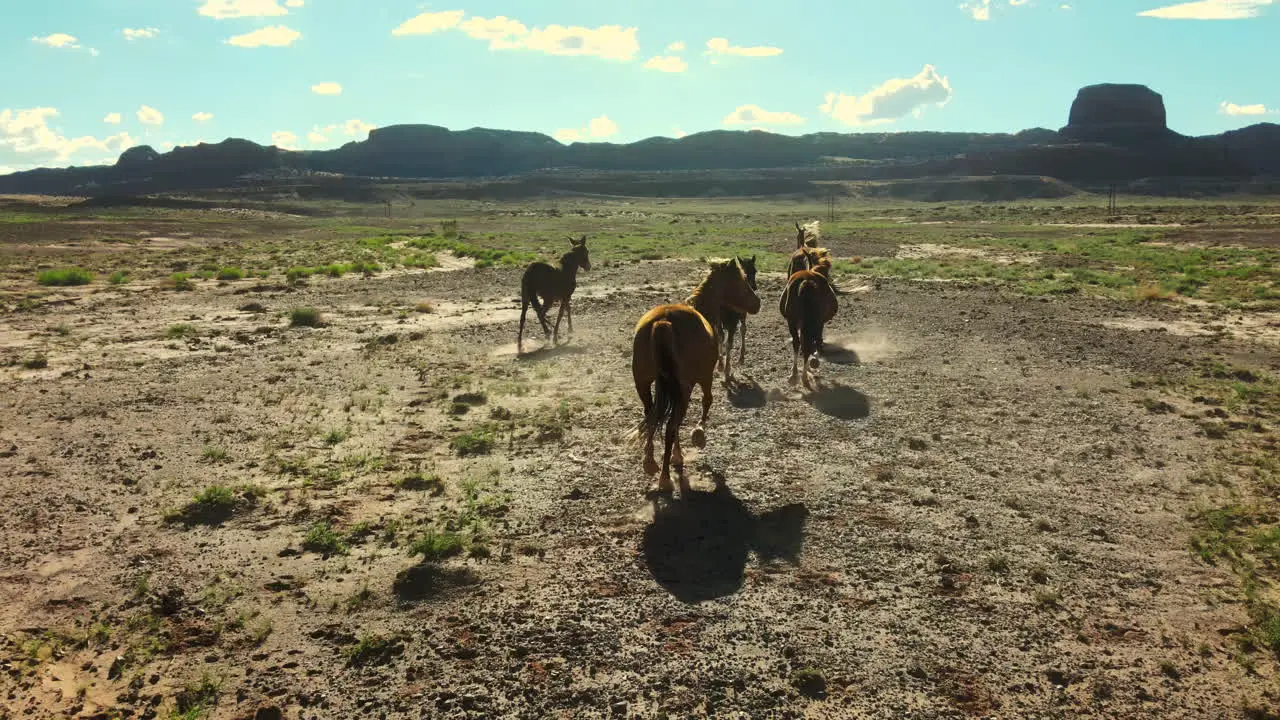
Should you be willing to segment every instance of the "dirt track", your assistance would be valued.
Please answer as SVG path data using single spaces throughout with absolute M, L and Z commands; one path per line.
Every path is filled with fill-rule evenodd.
M 777 278 L 761 276 L 762 313 L 748 322 L 746 373 L 760 388 L 716 397 L 704 453 L 689 452 L 695 497 L 649 503 L 637 449 L 617 443 L 640 415 L 629 373 L 630 326 L 650 305 L 686 296 L 702 272 L 695 262 L 655 262 L 600 268 L 581 277 L 572 343 L 525 359 L 514 358 L 517 271 L 475 270 L 319 281 L 299 290 L 249 280 L 193 293 L 97 293 L 35 315 L 8 315 L 0 325 L 0 345 L 15 352 L 46 345 L 48 369 L 0 368 L 0 504 L 0 624 L 31 637 L 109 626 L 108 638 L 79 647 L 50 640 L 51 656 L 27 665 L 30 648 L 9 637 L 0 703 L 15 717 L 58 717 L 128 707 L 135 717 L 166 712 L 182 686 L 205 672 L 223 680 L 215 717 L 252 717 L 259 708 L 279 708 L 285 717 L 686 717 L 1234 717 L 1244 706 L 1277 708 L 1276 681 L 1265 666 L 1249 675 L 1234 660 L 1222 633 L 1245 622 L 1228 574 L 1201 565 L 1186 548 L 1192 482 L 1210 442 L 1178 413 L 1151 413 L 1130 381 L 1213 352 L 1269 352 L 1216 338 L 1117 327 L 1140 312 L 1168 321 L 1184 311 L 1076 298 L 1031 300 L 951 284 L 889 282 L 844 303 L 826 338 L 844 347 L 822 366 L 828 389 L 806 398 L 786 388 L 790 345 L 776 308 Z M 414 527 L 455 512 L 468 486 L 486 493 L 493 556 L 422 565 L 404 550 Z M 165 524 L 162 515 L 213 483 L 262 485 L 266 495 L 219 526 Z M 321 517 L 343 530 L 370 521 L 345 557 L 302 550 L 306 528 Z M 482 422 L 504 417 L 490 455 L 458 457 L 449 441 Z M 351 667 L 342 651 L 367 633 L 391 639 L 373 661 Z M 166 647 L 108 680 L 114 657 L 154 636 Z M 275 313 L 308 304 L 322 310 L 328 326 L 295 329 Z M 417 470 L 441 475 L 444 494 L 396 488 L 395 481 Z M 460 416 L 452 400 L 467 390 L 487 396 Z M 173 323 L 191 323 L 199 338 L 160 339 Z M 330 446 L 325 433 L 341 426 L 350 434 Z M 61 322 L 71 330 L 64 338 L 43 334 Z M 426 300 L 433 313 L 399 313 Z M 236 309 L 256 300 L 267 313 Z

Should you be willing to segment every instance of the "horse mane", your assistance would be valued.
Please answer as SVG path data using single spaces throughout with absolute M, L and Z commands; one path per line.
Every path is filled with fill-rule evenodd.
M 810 262 L 810 269 L 821 274 L 829 279 L 831 270 L 833 263 L 829 250 L 826 248 L 816 247 L 807 251 Z
M 820 220 L 815 219 L 803 225 L 797 224 L 796 226 L 798 231 L 797 240 L 797 247 L 808 247 L 813 248 L 817 246 L 822 237 Z

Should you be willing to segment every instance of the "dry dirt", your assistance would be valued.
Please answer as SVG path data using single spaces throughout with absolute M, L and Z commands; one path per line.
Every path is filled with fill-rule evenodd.
M 1151 414 L 1129 381 L 1207 354 L 1275 351 L 1231 336 L 1164 331 L 1199 309 L 1072 298 L 1032 299 L 942 284 L 881 281 L 868 293 L 846 297 L 827 336 L 838 347 L 821 367 L 826 389 L 805 396 L 787 387 L 791 347 L 775 304 L 780 281 L 761 274 L 762 312 L 748 321 L 745 375 L 759 383 L 731 394 L 718 385 L 704 452 L 689 457 L 694 496 L 648 499 L 638 449 L 619 442 L 641 414 L 629 374 L 630 327 L 649 306 L 684 297 L 702 273 L 693 261 L 602 266 L 582 276 L 570 342 L 515 358 L 518 271 L 495 269 L 314 280 L 302 289 L 253 279 L 181 293 L 159 289 L 63 290 L 63 302 L 0 317 L 0 354 L 21 360 L 43 351 L 47 368 L 0 367 L 0 629 L 0 717 L 170 717 L 181 689 L 206 673 L 221 686 L 208 717 L 957 717 L 1242 717 L 1242 707 L 1277 708 L 1276 678 L 1268 665 L 1246 673 L 1224 637 L 1246 621 L 1230 574 L 1201 564 L 1188 549 L 1186 514 L 1201 496 L 1191 481 L 1211 442 L 1179 414 Z M 426 523 L 456 516 L 471 492 L 488 520 L 490 555 L 424 564 L 405 548 Z M 243 483 L 267 490 L 219 525 L 166 523 L 163 516 L 207 486 Z M 319 518 L 356 534 L 346 555 L 307 551 L 302 538 Z M 459 457 L 449 441 L 486 421 L 498 427 L 491 454 Z M 322 310 L 325 326 L 291 328 L 282 313 L 304 305 Z M 389 640 L 362 665 L 343 653 L 366 634 Z M 395 485 L 413 472 L 438 473 L 442 494 Z M 484 393 L 463 415 L 452 401 L 463 392 Z M 193 325 L 196 337 L 163 338 L 176 323 Z

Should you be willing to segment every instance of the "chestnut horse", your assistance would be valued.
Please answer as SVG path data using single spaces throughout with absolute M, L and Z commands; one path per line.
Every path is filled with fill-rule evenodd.
M 809 375 L 820 367 L 819 353 L 823 347 L 823 332 L 826 324 L 833 319 L 838 309 L 838 301 L 830 281 L 831 261 L 828 251 L 824 248 L 805 249 L 804 261 L 809 267 L 794 272 L 790 275 L 779 302 L 779 311 L 787 321 L 793 348 L 793 368 L 790 381 L 793 385 L 800 378 L 805 387 L 813 390 Z
M 546 337 L 553 337 L 553 343 L 558 343 L 558 331 L 561 318 L 568 312 L 568 332 L 572 334 L 572 320 L 571 297 L 576 287 L 576 278 L 579 268 L 590 271 L 590 264 L 585 234 L 580 239 L 569 238 L 572 249 L 561 257 L 560 267 L 556 268 L 545 262 L 533 262 L 526 268 L 521 281 L 521 312 L 517 344 L 517 355 L 524 353 L 522 343 L 528 307 L 532 305 Z M 560 305 L 555 323 L 554 334 L 548 324 L 546 314 L 551 305 L 558 301 Z
M 684 472 L 679 436 L 695 384 L 702 388 L 702 417 L 692 434 L 692 443 L 699 448 L 706 446 L 705 427 L 713 399 L 712 379 L 719 355 L 719 335 L 717 329 L 721 310 L 727 308 L 748 314 L 758 314 L 762 302 L 750 285 L 742 268 L 732 260 L 710 261 L 710 271 L 684 303 L 664 304 L 653 308 L 641 317 L 634 329 L 632 368 L 634 382 L 644 410 L 644 417 L 636 429 L 643 432 L 645 445 L 643 466 L 647 474 L 661 473 L 658 483 L 659 492 L 673 491 L 669 468 L 674 464 L 678 472 L 682 496 L 690 491 Z M 661 468 L 655 461 L 653 443 L 658 428 L 665 424 L 665 441 Z

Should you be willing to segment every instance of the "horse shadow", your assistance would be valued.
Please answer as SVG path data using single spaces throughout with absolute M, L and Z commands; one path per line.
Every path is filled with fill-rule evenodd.
M 815 409 L 829 416 L 843 420 L 853 420 L 864 419 L 870 415 L 870 400 L 866 395 L 855 389 L 838 383 L 819 381 L 815 390 L 805 395 L 805 400 Z
M 558 345 L 547 344 L 515 355 L 515 359 L 519 361 L 528 361 L 583 354 L 587 352 L 586 348 L 576 344 L 571 343 L 566 340 Z
M 756 409 L 764 407 L 767 403 L 767 394 L 761 385 L 753 379 L 744 382 L 736 377 L 726 385 L 727 397 L 730 404 L 739 409 Z
M 803 526 L 809 510 L 796 502 L 756 516 L 719 480 L 714 491 L 692 491 L 677 501 L 663 497 L 655 500 L 653 522 L 645 529 L 642 546 L 646 564 L 656 582 L 682 602 L 690 604 L 732 595 L 742 587 L 748 554 L 754 550 L 759 561 L 784 560 L 793 564 L 798 561 L 803 542 Z
M 819 354 L 824 361 L 840 365 L 860 365 L 861 361 L 856 351 L 851 348 L 844 347 L 828 343 L 823 348 Z

